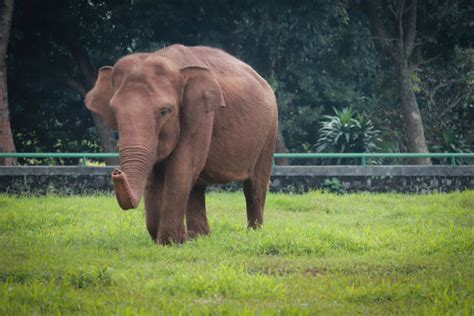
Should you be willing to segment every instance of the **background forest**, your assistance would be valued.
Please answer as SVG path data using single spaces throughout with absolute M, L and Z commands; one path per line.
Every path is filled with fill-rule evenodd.
M 304 152 L 424 152 L 464 152 L 473 150 L 474 132 L 471 125 L 474 120 L 474 4 L 468 0 L 440 1 L 436 0 L 414 1 L 291 1 L 223 0 L 209 1 L 187 0 L 149 1 L 145 0 L 117 1 L 30 0 L 15 2 L 7 56 L 8 98 L 14 143 L 18 152 L 91 152 L 114 151 L 114 135 L 102 127 L 99 119 L 92 116 L 83 104 L 84 95 L 94 84 L 98 67 L 112 64 L 123 55 L 136 52 L 153 51 L 173 43 L 219 47 L 247 62 L 269 81 L 276 93 L 280 110 L 281 132 L 279 151 Z M 407 99 L 407 106 L 403 105 L 401 81 L 415 96 L 414 100 Z M 408 120 L 419 107 L 422 125 Z M 414 141 L 419 139 L 422 131 L 426 140 L 426 148 Z

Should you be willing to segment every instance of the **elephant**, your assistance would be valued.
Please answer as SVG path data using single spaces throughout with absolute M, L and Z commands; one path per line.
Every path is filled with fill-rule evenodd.
M 115 194 L 120 207 L 125 210 L 138 207 L 140 200 L 144 196 L 146 227 L 153 241 L 158 244 L 182 243 L 199 235 L 211 233 L 206 213 L 205 194 L 207 185 L 232 182 L 242 182 L 246 205 L 248 228 L 258 228 L 263 224 L 266 193 L 269 186 L 278 127 L 278 113 L 275 95 L 270 85 L 250 66 L 220 49 L 203 46 L 187 46 L 175 44 L 151 53 L 135 53 L 122 57 L 112 66 L 104 66 L 99 69 L 96 82 L 85 98 L 85 107 L 101 116 L 108 126 L 118 131 L 120 169 L 116 168 L 112 174 Z

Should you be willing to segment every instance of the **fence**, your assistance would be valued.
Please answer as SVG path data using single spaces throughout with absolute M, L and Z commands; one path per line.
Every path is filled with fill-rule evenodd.
M 362 165 L 367 165 L 367 159 L 374 158 L 401 159 L 428 158 L 449 158 L 451 165 L 456 165 L 456 158 L 463 158 L 474 159 L 474 153 L 275 153 L 274 158 L 307 159 L 326 159 L 330 158 L 341 159 L 360 159 Z M 87 159 L 94 159 L 115 158 L 119 157 L 119 153 L 0 153 L 0 158 L 77 158 L 82 159 L 82 163 L 86 166 Z
M 440 192 L 469 189 L 474 189 L 474 153 L 430 153 L 424 154 L 402 153 L 356 153 L 346 154 L 324 153 L 276 153 L 273 158 L 308 159 L 322 159 L 343 158 L 360 159 L 360 165 L 297 165 L 273 166 L 271 190 L 286 192 L 301 192 L 321 188 L 341 192 Z M 82 159 L 83 165 L 55 166 L 0 166 L 0 192 L 4 192 L 21 194 L 29 192 L 38 193 L 59 192 L 84 194 L 91 190 L 108 192 L 113 189 L 110 177 L 113 167 L 87 165 L 87 159 L 118 158 L 118 153 L 0 153 L 0 157 L 27 158 Z M 445 165 L 371 165 L 369 159 L 377 158 L 398 159 L 424 158 L 442 158 Z M 461 158 L 470 165 L 458 165 L 456 160 Z
M 334 158 L 338 159 L 351 158 L 361 159 L 361 165 L 366 165 L 369 158 L 379 158 L 398 159 L 403 158 L 407 159 L 422 158 L 448 158 L 452 165 L 456 165 L 456 158 L 474 158 L 474 153 L 276 153 L 273 158 L 296 158 L 300 159 L 317 158 Z

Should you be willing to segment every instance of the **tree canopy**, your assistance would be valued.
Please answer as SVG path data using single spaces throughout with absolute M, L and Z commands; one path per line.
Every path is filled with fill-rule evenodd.
M 279 106 L 282 134 L 289 152 L 314 151 L 320 135 L 324 115 L 330 115 L 349 107 L 369 118 L 381 139 L 378 148 L 384 151 L 407 151 L 409 136 L 405 131 L 406 121 L 401 113 L 394 65 L 387 54 L 380 50 L 380 40 L 375 33 L 365 10 L 366 1 L 288 1 L 172 0 L 156 1 L 144 0 L 116 1 L 31 0 L 17 2 L 14 10 L 7 62 L 11 122 L 16 148 L 19 152 L 52 151 L 100 151 L 104 144 L 99 141 L 96 122 L 83 104 L 83 96 L 95 80 L 97 67 L 112 64 L 123 55 L 143 51 L 153 51 L 173 43 L 219 47 L 248 63 L 270 82 L 276 93 Z M 417 3 L 417 30 L 412 49 L 411 85 L 423 119 L 427 146 L 432 151 L 471 150 L 474 143 L 474 133 L 470 126 L 474 120 L 474 57 L 472 19 L 474 7 L 470 0 L 441 1 L 428 0 Z M 397 0 L 377 2 L 385 9 L 380 17 L 390 32 L 397 33 L 396 25 L 390 23 Z

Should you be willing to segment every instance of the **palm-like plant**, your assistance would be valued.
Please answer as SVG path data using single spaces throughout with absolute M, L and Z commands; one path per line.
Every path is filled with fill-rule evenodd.
M 441 132 L 441 136 L 438 142 L 438 144 L 431 147 L 431 151 L 435 152 L 446 153 L 471 153 L 470 147 L 461 134 L 457 133 L 456 131 L 452 129 L 447 128 Z M 467 164 L 470 159 L 456 158 L 456 164 Z M 446 159 L 441 159 L 440 162 L 446 163 Z
M 381 132 L 375 128 L 371 120 L 361 113 L 354 111 L 352 107 L 348 107 L 339 111 L 334 109 L 336 115 L 325 115 L 321 123 L 322 127 L 319 130 L 319 136 L 317 142 L 314 147 L 317 152 L 353 153 L 374 152 L 380 150 L 380 144 L 382 141 L 380 137 Z M 358 162 L 354 159 L 350 159 L 345 163 L 354 164 Z M 337 164 L 340 164 L 342 160 L 338 159 Z M 327 164 L 329 161 L 325 161 Z

